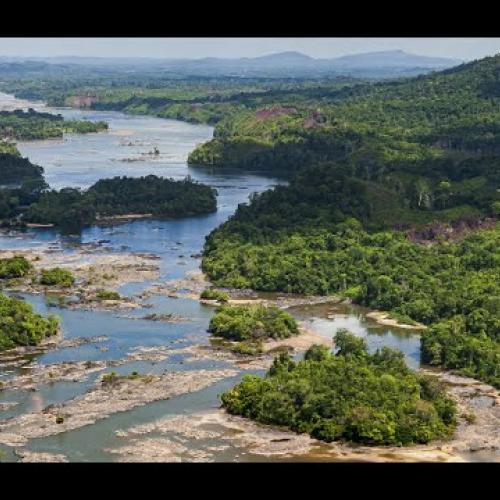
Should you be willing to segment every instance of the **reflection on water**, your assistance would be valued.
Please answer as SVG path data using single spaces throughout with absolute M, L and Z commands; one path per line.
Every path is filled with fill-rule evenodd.
M 309 328 L 325 336 L 333 338 L 338 329 L 344 328 L 361 337 L 365 338 L 370 352 L 385 346 L 401 350 L 405 355 L 406 361 L 411 368 L 417 369 L 420 365 L 420 335 L 409 330 L 381 325 L 366 316 L 368 309 L 353 305 L 339 304 L 320 304 L 318 305 L 304 306 L 291 308 L 290 312 L 307 323 Z

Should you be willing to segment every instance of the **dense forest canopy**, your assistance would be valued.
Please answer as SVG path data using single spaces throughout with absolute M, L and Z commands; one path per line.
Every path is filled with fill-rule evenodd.
M 59 190 L 47 190 L 42 192 L 38 200 L 23 213 L 22 220 L 30 223 L 53 224 L 67 231 L 76 231 L 95 222 L 100 217 L 135 214 L 147 214 L 165 218 L 174 218 L 191 216 L 209 213 L 216 210 L 216 190 L 207 186 L 193 181 L 189 178 L 179 181 L 150 175 L 143 177 L 134 178 L 126 177 L 115 177 L 111 179 L 102 179 L 85 191 L 74 188 L 66 188 Z
M 338 331 L 335 340 L 338 351 L 335 355 L 325 346 L 314 345 L 306 352 L 303 360 L 296 362 L 286 353 L 279 355 L 264 378 L 253 375 L 245 375 L 242 381 L 230 390 L 222 394 L 223 405 L 230 413 L 244 416 L 262 423 L 283 426 L 328 442 L 339 440 L 374 445 L 406 445 L 416 443 L 423 443 L 452 435 L 455 423 L 455 405 L 435 378 L 414 373 L 406 365 L 402 353 L 385 347 L 370 356 L 363 341 L 346 331 Z
M 38 139 L 61 138 L 67 132 L 80 133 L 98 132 L 108 129 L 107 123 L 101 121 L 97 122 L 78 120 L 66 120 L 60 115 L 55 115 L 50 113 L 38 112 L 31 108 L 26 111 L 21 110 L 7 111 L 0 111 L 0 138 L 12 140 L 33 140 Z
M 495 222 L 500 212 L 500 166 L 498 158 L 500 139 L 496 130 L 500 100 L 495 90 L 500 83 L 500 55 L 457 68 L 401 82 L 365 84 L 338 90 L 317 107 L 308 123 L 304 109 L 277 107 L 231 115 L 217 124 L 216 137 L 193 153 L 192 158 L 208 153 L 212 165 L 240 167 L 268 169 L 282 164 L 297 171 L 289 184 L 253 197 L 248 205 L 240 205 L 234 216 L 208 236 L 202 268 L 217 285 L 316 294 L 341 294 L 363 305 L 394 312 L 401 317 L 429 324 L 422 341 L 424 361 L 456 369 L 500 386 L 500 281 L 499 226 Z
M 20 346 L 24 346 L 37 345 L 46 338 L 57 334 L 59 327 L 58 319 L 54 316 L 50 316 L 46 318 L 34 312 L 32 306 L 28 303 L 22 300 L 8 297 L 0 292 L 0 351 Z
M 19 184 L 25 181 L 36 180 L 42 180 L 44 171 L 42 167 L 32 164 L 27 158 L 23 158 L 18 154 L 14 154 L 6 152 L 0 152 L 0 186 L 15 184 Z

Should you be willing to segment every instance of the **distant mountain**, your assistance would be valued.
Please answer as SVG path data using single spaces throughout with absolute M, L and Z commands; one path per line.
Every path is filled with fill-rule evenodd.
M 401 50 L 394 50 L 390 51 L 386 51 L 365 53 L 349 55 L 329 60 L 336 67 L 352 67 L 363 68 L 386 67 L 428 67 L 437 68 L 450 67 L 464 62 L 457 59 L 425 56 L 408 53 Z
M 239 61 L 249 61 L 254 64 L 268 64 L 293 65 L 310 64 L 315 62 L 315 59 L 299 52 L 289 51 L 288 52 L 284 52 L 261 56 L 253 58 L 244 58 Z
M 13 58 L 0 58 L 0 62 L 31 64 L 44 62 L 56 65 L 84 66 L 97 68 L 120 69 L 130 71 L 176 72 L 183 75 L 216 76 L 273 76 L 306 77 L 349 74 L 356 76 L 373 76 L 377 77 L 396 76 L 409 76 L 414 74 L 425 73 L 435 69 L 444 69 L 459 65 L 462 61 L 453 59 L 425 56 L 407 53 L 401 50 L 375 52 L 349 55 L 337 58 L 329 58 L 317 59 L 295 51 L 276 53 L 250 58 L 223 58 L 209 57 L 196 59 L 105 57 L 80 57 L 63 56 L 48 58 L 30 58 L 18 59 L 14 62 Z

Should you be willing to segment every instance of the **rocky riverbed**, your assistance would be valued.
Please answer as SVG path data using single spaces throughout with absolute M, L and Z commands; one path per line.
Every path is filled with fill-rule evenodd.
M 466 462 L 464 455 L 487 448 L 495 453 L 500 461 L 500 437 L 496 431 L 500 423 L 499 392 L 492 387 L 467 378 L 443 372 L 432 372 L 447 384 L 460 409 L 459 422 L 453 438 L 448 441 L 408 447 L 380 447 L 357 446 L 346 443 L 325 443 L 314 439 L 305 434 L 298 434 L 270 426 L 262 425 L 241 417 L 230 415 L 221 409 L 204 411 L 193 414 L 167 417 L 150 423 L 116 431 L 117 436 L 124 440 L 124 445 L 110 450 L 121 461 L 219 461 L 222 451 L 225 459 L 233 461 L 262 460 L 313 461 L 396 462 Z M 470 414 L 476 415 L 474 422 L 470 422 Z
M 112 299 L 100 299 L 99 292 L 103 290 L 115 291 L 121 286 L 129 283 L 142 282 L 159 278 L 159 268 L 155 254 L 138 254 L 106 253 L 82 250 L 71 253 L 55 250 L 36 251 L 32 250 L 20 250 L 15 252 L 11 251 L 0 251 L 0 258 L 10 258 L 17 254 L 23 256 L 33 265 L 34 273 L 20 279 L 12 280 L 6 284 L 6 289 L 14 293 L 45 294 L 62 297 L 62 303 L 69 307 L 87 309 L 132 309 L 142 307 L 138 299 L 134 297 L 122 297 L 118 300 Z M 58 267 L 69 270 L 75 279 L 75 286 L 63 288 L 55 286 L 47 286 L 40 284 L 36 278 L 36 273 L 44 269 L 49 269 Z M 76 297 L 77 300 L 67 300 L 63 297 Z
M 158 400 L 167 399 L 199 390 L 212 384 L 219 380 L 236 375 L 238 371 L 228 369 L 224 370 L 195 370 L 187 372 L 166 372 L 161 375 L 142 375 L 135 377 L 119 377 L 115 380 L 109 380 L 103 377 L 99 377 L 94 386 L 86 393 L 62 404 L 48 406 L 39 412 L 31 412 L 7 420 L 0 423 L 0 443 L 9 446 L 23 446 L 31 439 L 39 438 L 58 434 L 90 425 L 112 414 L 129 410 Z

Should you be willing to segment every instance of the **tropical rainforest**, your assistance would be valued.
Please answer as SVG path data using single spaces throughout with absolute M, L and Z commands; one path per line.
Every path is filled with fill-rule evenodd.
M 25 301 L 9 297 L 0 293 L 0 351 L 20 346 L 27 346 L 36 345 L 46 338 L 57 334 L 59 327 L 59 322 L 57 318 L 53 316 L 44 317 L 34 312 L 32 306 Z
M 207 237 L 202 268 L 217 285 L 314 294 L 338 294 L 367 306 L 392 312 L 428 326 L 422 337 L 423 362 L 444 366 L 500 386 L 500 229 L 496 221 L 500 212 L 500 165 L 498 161 L 500 138 L 497 130 L 500 76 L 500 55 L 437 73 L 405 81 L 354 86 L 336 91 L 307 114 L 304 109 L 289 110 L 283 106 L 228 117 L 217 124 L 215 138 L 192 154 L 193 161 L 217 167 L 264 168 L 274 165 L 295 171 L 289 184 L 252 197 L 248 205 L 240 205 L 234 216 Z
M 66 231 L 78 231 L 92 224 L 100 217 L 133 214 L 149 214 L 164 218 L 174 218 L 198 215 L 216 211 L 216 191 L 209 187 L 193 181 L 189 178 L 179 181 L 150 175 L 138 178 L 120 177 L 100 180 L 85 191 L 74 188 L 66 188 L 59 190 L 46 190 L 41 193 L 39 199 L 28 207 L 21 217 L 24 222 L 55 225 Z
M 385 347 L 369 355 L 364 340 L 340 329 L 335 338 L 336 355 L 328 347 L 318 345 L 310 347 L 301 361 L 294 361 L 287 352 L 277 356 L 268 372 L 263 378 L 255 375 L 245 375 L 241 382 L 221 396 L 223 405 L 230 413 L 254 419 L 262 423 L 283 426 L 328 442 L 339 440 L 374 445 L 407 445 L 415 443 L 426 443 L 432 440 L 451 436 L 455 425 L 455 405 L 435 377 L 418 374 L 408 368 L 401 352 Z
M 422 334 L 422 361 L 452 369 L 500 386 L 500 265 L 498 216 L 500 212 L 500 55 L 421 76 L 376 82 L 343 77 L 318 79 L 168 79 L 121 75 L 111 81 L 105 78 L 25 79 L 7 78 L 0 87 L 5 90 L 17 88 L 20 96 L 43 98 L 56 103 L 153 115 L 215 125 L 214 139 L 196 148 L 189 157 L 190 166 L 265 172 L 285 177 L 289 183 L 253 197 L 227 221 L 208 236 L 202 266 L 215 285 L 262 290 L 341 295 L 359 304 L 390 311 L 409 322 L 417 320 L 428 327 Z M 229 410 L 265 421 L 279 423 L 328 439 L 333 436 L 365 442 L 392 443 L 421 442 L 446 433 L 453 421 L 438 393 L 415 375 L 406 375 L 393 353 L 343 355 L 337 355 L 313 354 L 299 364 L 286 359 L 263 379 L 252 378 L 224 399 Z M 98 206 L 107 214 L 127 212 L 128 180 L 115 181 L 127 196 L 111 194 L 110 179 L 84 192 L 44 192 L 38 202 L 26 214 L 31 220 L 58 223 L 66 202 L 85 225 L 94 218 Z M 358 367 L 370 383 L 370 392 L 381 395 L 380 407 L 366 410 L 362 393 L 353 397 L 359 410 L 343 406 L 335 427 L 324 375 L 331 372 L 336 384 L 343 384 L 343 374 Z M 322 408 L 302 407 L 303 395 L 275 389 L 294 386 L 298 379 L 310 382 Z M 398 382 L 390 386 L 397 401 L 403 393 L 409 398 L 396 415 L 385 400 L 386 385 L 379 376 L 386 372 Z M 0 210 L 9 211 L 16 200 L 34 195 L 27 188 L 22 193 L 12 192 L 0 200 Z M 142 212 L 155 212 L 165 201 L 153 196 L 154 203 L 135 205 Z M 288 421 L 278 405 L 267 411 L 267 405 L 279 400 L 294 420 Z M 203 207 L 210 207 L 210 195 L 203 193 Z M 85 203 L 94 196 L 95 205 Z

